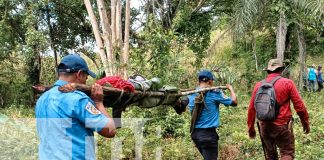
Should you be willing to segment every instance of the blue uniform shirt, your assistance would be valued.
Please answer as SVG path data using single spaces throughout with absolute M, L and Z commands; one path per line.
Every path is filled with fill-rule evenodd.
M 225 104 L 223 105 L 228 106 L 232 103 L 232 99 L 228 97 L 226 97 L 222 91 L 223 90 L 213 90 L 207 92 L 204 98 L 205 99 L 205 103 L 207 107 L 204 107 L 199 118 L 197 118 L 195 126 L 195 128 L 215 128 L 219 127 L 220 124 L 219 119 L 219 104 Z M 188 96 L 189 100 L 189 107 L 191 113 L 194 107 L 194 100 L 197 95 L 198 97 L 198 92 L 194 94 Z
M 42 95 L 37 102 L 35 110 L 37 121 L 37 132 L 40 140 L 39 149 L 39 159 L 44 160 L 59 159 L 63 160 L 68 159 L 95 159 L 95 144 L 93 135 L 93 131 L 99 132 L 108 123 L 108 118 L 95 108 L 94 103 L 87 95 L 82 92 L 78 91 L 63 93 L 58 90 L 58 87 L 68 83 L 59 79 L 51 89 Z

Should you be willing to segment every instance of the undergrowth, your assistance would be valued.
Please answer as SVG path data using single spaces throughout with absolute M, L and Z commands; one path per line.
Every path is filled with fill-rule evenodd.
M 163 159 L 202 159 L 199 153 L 190 139 L 189 126 L 190 128 L 190 116 L 188 111 L 178 116 L 171 107 L 163 106 L 159 107 L 150 109 L 143 109 L 136 107 L 132 107 L 123 113 L 123 118 L 147 118 L 142 128 L 143 132 L 133 131 L 131 125 L 119 129 L 116 138 L 112 139 L 103 138 L 97 135 L 97 157 L 99 160 L 104 159 L 133 159 L 137 158 L 148 159 L 155 159 L 159 157 Z M 235 159 L 263 159 L 263 153 L 260 141 L 257 134 L 257 139 L 249 139 L 247 132 L 247 127 L 246 123 L 248 102 L 250 97 L 239 92 L 239 105 L 236 107 L 227 107 L 221 106 L 220 112 L 221 118 L 221 125 L 218 129 L 218 133 L 220 137 L 219 144 L 219 158 L 228 160 Z M 38 140 L 36 134 L 34 115 L 34 111 L 33 107 L 15 106 L 0 109 L 0 130 L 0 150 L 4 151 L 0 156 L 1 159 L 35 159 L 37 156 L 37 148 Z M 324 159 L 324 154 L 323 150 L 324 146 L 324 115 L 322 107 L 324 103 L 324 97 L 323 92 L 319 93 L 301 93 L 310 115 L 311 131 L 308 135 L 303 134 L 301 123 L 297 114 L 293 112 L 296 153 L 296 159 L 302 160 L 307 159 Z

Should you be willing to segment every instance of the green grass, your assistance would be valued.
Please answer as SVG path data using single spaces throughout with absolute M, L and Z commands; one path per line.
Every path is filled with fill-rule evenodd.
M 119 129 L 116 139 L 109 139 L 103 138 L 97 135 L 98 150 L 97 154 L 99 160 L 104 159 L 111 159 L 112 157 L 119 157 L 125 159 L 135 159 L 136 153 L 142 153 L 142 159 L 155 159 L 156 155 L 160 156 L 164 159 L 201 159 L 200 155 L 190 139 L 189 128 L 190 115 L 187 112 L 181 115 L 177 115 L 172 108 L 159 107 L 157 108 L 144 110 L 136 107 L 131 107 L 122 116 L 126 118 L 150 118 L 143 127 L 144 132 L 142 140 L 138 135 L 134 137 L 134 132 L 129 128 L 125 128 Z M 219 155 L 221 159 L 263 159 L 263 153 L 258 135 L 256 139 L 249 139 L 247 132 L 246 117 L 247 119 L 247 109 L 250 96 L 239 93 L 239 107 L 221 107 L 221 126 L 218 130 L 220 138 Z M 37 156 L 37 146 L 38 142 L 35 132 L 35 125 L 33 121 L 28 121 L 23 123 L 11 121 L 9 122 L 10 118 L 30 118 L 34 117 L 34 109 L 20 106 L 11 106 L 11 107 L 0 109 L 1 118 L 0 119 L 0 144 L 0 150 L 4 151 L 0 156 L 1 159 L 35 159 Z M 295 120 L 294 125 L 296 152 L 296 160 L 313 159 L 324 159 L 324 114 L 322 109 L 324 102 L 324 92 L 321 93 L 303 93 L 302 96 L 310 114 L 311 132 L 307 135 L 303 134 L 299 118 L 295 112 L 293 116 Z M 138 145 L 135 147 L 136 140 L 143 143 L 142 151 Z M 116 147 L 122 147 L 121 154 Z M 7 121 L 5 126 L 3 121 Z
M 0 157 L 1 160 L 14 159 L 28 160 L 31 159 L 37 159 L 38 155 L 37 153 L 38 147 L 38 141 L 36 133 L 36 125 L 34 117 L 34 112 L 33 108 L 30 108 L 22 106 L 11 106 L 4 109 L 0 109 L 0 148 L 1 152 Z

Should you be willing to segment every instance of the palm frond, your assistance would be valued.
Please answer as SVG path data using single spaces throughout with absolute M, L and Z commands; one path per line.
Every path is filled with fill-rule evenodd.
M 301 10 L 305 12 L 307 14 L 316 17 L 318 19 L 322 19 L 324 15 L 324 1 L 322 0 L 292 0 L 293 3 L 296 8 Z
M 318 18 L 323 18 L 324 14 L 324 1 L 322 0 L 308 0 L 308 1 L 305 5 L 307 9 L 308 11 L 309 9 L 310 14 Z
M 242 35 L 251 27 L 256 23 L 256 18 L 257 20 L 258 13 L 260 13 L 264 5 L 264 1 L 262 0 L 240 0 L 237 4 L 236 9 L 236 11 L 233 16 L 232 14 L 233 21 L 232 21 L 234 28 L 234 33 L 236 36 L 240 36 Z

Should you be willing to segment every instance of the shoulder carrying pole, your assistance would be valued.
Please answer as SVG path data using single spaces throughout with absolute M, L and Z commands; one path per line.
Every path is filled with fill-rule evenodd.
M 143 96 L 158 97 L 165 97 L 167 93 L 170 97 L 171 96 L 179 97 L 201 92 L 218 89 L 227 89 L 227 87 L 225 86 L 218 86 L 206 88 L 204 88 L 196 90 L 195 89 L 188 91 L 187 89 L 185 92 L 173 93 L 168 93 L 156 91 L 155 92 L 151 91 L 144 92 L 140 91 L 130 92 L 125 92 L 122 90 L 117 88 L 109 87 L 105 87 L 104 85 L 103 89 L 104 95 L 105 93 L 109 94 L 118 95 L 123 92 L 124 95 L 128 95 L 130 94 Z M 63 92 L 70 92 L 75 90 L 79 90 L 85 92 L 91 92 L 91 86 L 89 85 L 73 83 L 69 83 L 69 84 L 62 86 L 61 86 L 59 90 Z M 53 86 L 43 86 L 39 85 L 37 86 L 33 86 L 33 87 L 37 92 L 42 93 L 50 89 Z

